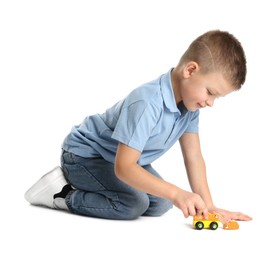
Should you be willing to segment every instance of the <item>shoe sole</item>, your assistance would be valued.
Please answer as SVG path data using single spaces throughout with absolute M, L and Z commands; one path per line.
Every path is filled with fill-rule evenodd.
M 61 188 L 67 183 L 62 173 L 62 169 L 58 166 L 44 175 L 33 185 L 28 189 L 24 195 L 25 199 L 31 204 L 33 205 L 37 205 L 46 206 L 51 208 L 55 208 L 54 204 L 53 203 L 54 200 L 53 195 L 58 192 L 60 191 L 58 190 L 54 190 L 53 187 L 58 187 L 56 186 L 60 184 Z M 44 198 L 41 201 L 40 198 Z

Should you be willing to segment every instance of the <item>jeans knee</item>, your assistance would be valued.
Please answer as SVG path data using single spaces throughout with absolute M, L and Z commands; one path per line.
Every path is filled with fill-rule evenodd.
M 158 197 L 154 199 L 156 200 L 151 201 L 150 205 L 146 212 L 142 215 L 147 216 L 160 216 L 164 214 L 172 208 L 173 206 L 172 202 L 168 200 L 162 198 L 158 198 Z
M 141 216 L 146 212 L 149 207 L 149 203 L 150 204 L 148 196 L 145 193 L 145 195 L 140 194 L 140 196 L 136 197 L 134 197 L 131 201 L 133 202 L 129 205 L 127 205 L 123 212 L 123 218 L 126 220 L 131 220 L 136 219 Z

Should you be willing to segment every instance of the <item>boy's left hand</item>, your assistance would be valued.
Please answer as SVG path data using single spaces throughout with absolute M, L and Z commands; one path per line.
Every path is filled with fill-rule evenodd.
M 232 220 L 245 221 L 249 221 L 253 219 L 249 216 L 243 213 L 239 212 L 234 212 L 218 208 L 215 208 L 211 210 L 214 211 L 218 213 L 228 221 Z

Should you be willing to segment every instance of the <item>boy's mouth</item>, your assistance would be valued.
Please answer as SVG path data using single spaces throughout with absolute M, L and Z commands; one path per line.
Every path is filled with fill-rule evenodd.
M 197 107 L 200 108 L 204 108 L 204 106 L 203 106 L 199 103 L 197 103 Z

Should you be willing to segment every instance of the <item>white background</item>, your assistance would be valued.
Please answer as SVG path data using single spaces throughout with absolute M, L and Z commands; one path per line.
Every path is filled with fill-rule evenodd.
M 276 259 L 276 159 L 276 56 L 276 10 L 273 6 L 274 1 L 224 1 L 220 0 L 200 1 L 175 0 L 139 1 L 110 0 L 102 1 L 7 1 L 0 1 L 0 49 L 1 177 L 1 259 L 58 259 L 204 259 L 247 259 L 256 258 Z M 203 154 L 206 160 L 209 181 L 215 204 L 219 207 L 246 213 L 253 217 L 252 222 L 240 222 L 240 230 L 228 231 L 221 228 L 215 231 L 206 230 L 198 231 L 192 229 L 192 218 L 185 219 L 176 207 L 161 218 L 143 218 L 133 221 L 114 221 L 88 218 L 53 210 L 30 206 L 24 199 L 23 194 L 40 176 L 59 164 L 60 145 L 72 126 L 81 122 L 85 116 L 103 111 L 141 84 L 157 77 L 175 65 L 192 40 L 201 34 L 212 29 L 227 30 L 235 35 L 244 46 L 248 63 L 247 81 L 240 91 L 218 100 L 213 107 L 201 111 L 200 133 Z M 188 185 L 179 148 L 177 143 L 171 150 L 154 164 L 164 178 L 188 190 Z

